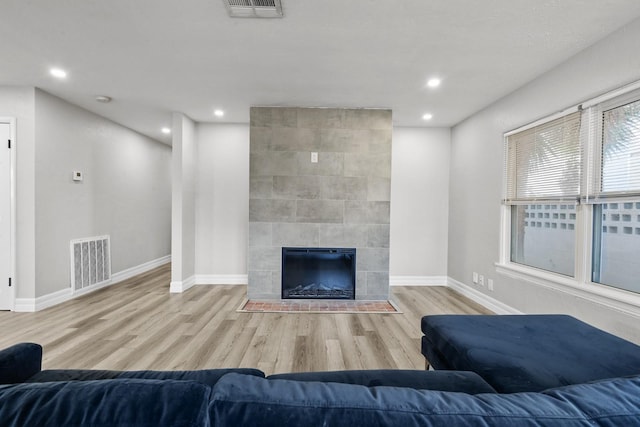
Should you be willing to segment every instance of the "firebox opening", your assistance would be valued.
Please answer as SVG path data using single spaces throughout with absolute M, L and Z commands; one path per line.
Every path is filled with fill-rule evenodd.
M 356 248 L 290 248 L 282 247 L 282 299 L 355 299 L 356 259 Z

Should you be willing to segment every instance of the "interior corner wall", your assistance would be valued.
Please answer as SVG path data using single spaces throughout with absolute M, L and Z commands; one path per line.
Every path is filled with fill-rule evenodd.
M 188 282 L 194 280 L 195 272 L 195 199 L 196 177 L 196 162 L 195 123 L 182 113 L 174 113 L 172 129 L 173 133 L 172 152 L 172 204 L 171 217 L 172 289 L 183 290 L 188 286 Z
M 393 131 L 392 160 L 390 234 L 390 276 L 430 277 L 447 275 L 449 164 L 451 135 L 449 128 L 417 128 L 395 127 Z
M 640 20 L 636 20 L 492 105 L 474 115 L 453 128 L 450 179 L 448 267 L 450 278 L 469 285 L 474 271 L 494 280 L 494 292 L 489 292 L 490 296 L 525 313 L 568 313 L 633 341 L 640 342 L 640 330 L 636 327 L 638 319 L 619 311 L 570 294 L 542 287 L 531 282 L 513 279 L 497 274 L 494 263 L 498 261 L 500 233 L 500 208 L 503 162 L 503 133 L 611 90 L 640 79 L 640 56 L 629 54 L 637 50 L 637 43 L 640 38 Z M 475 288 L 479 292 L 487 293 L 486 288 Z
M 16 276 L 14 282 L 16 286 L 16 298 L 36 298 L 35 253 L 36 249 L 35 222 L 35 89 L 31 87 L 0 87 L 0 116 L 16 118 L 16 142 L 13 146 L 16 150 L 16 211 L 17 215 L 16 222 Z
M 111 238 L 111 272 L 116 273 L 167 256 L 170 252 L 170 203 L 171 198 L 170 171 L 171 147 L 142 135 L 36 88 L 35 95 L 35 178 L 36 298 L 70 287 L 69 240 L 109 234 Z M 84 180 L 79 182 L 72 181 L 72 171 L 83 171 Z
M 249 124 L 225 124 L 197 123 L 196 128 L 197 159 L 196 164 L 197 175 L 195 203 L 196 207 L 196 254 L 195 269 L 197 275 L 247 275 L 247 249 L 249 210 Z
M 392 148 L 390 274 L 396 276 L 447 276 L 447 237 L 450 128 L 394 128 Z M 196 275 L 247 275 L 247 250 L 249 182 L 249 126 L 245 124 L 228 124 L 196 123 L 197 160 L 196 191 Z

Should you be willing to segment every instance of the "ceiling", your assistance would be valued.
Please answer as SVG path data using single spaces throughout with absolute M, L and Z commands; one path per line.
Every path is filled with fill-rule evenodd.
M 283 0 L 284 19 L 257 19 L 229 18 L 222 0 L 3 0 L 0 9 L 0 37 L 3 55 L 0 61 L 0 85 L 32 85 L 168 144 L 171 138 L 159 130 L 171 124 L 171 113 L 176 110 L 202 122 L 248 123 L 251 105 L 391 108 L 396 126 L 452 126 L 640 16 L 639 0 L 303 0 Z M 69 73 L 65 80 L 57 80 L 49 74 L 50 67 L 61 67 Z M 440 87 L 431 90 L 425 84 L 432 75 L 443 79 Z M 95 95 L 108 95 L 114 99 L 110 104 L 96 103 Z M 213 110 L 224 109 L 224 117 L 216 118 Z M 421 120 L 426 112 L 433 114 L 432 121 Z

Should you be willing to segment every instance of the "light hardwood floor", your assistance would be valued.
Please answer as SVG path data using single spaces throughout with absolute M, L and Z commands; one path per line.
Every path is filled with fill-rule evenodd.
M 0 312 L 1 337 L 0 348 L 24 341 L 36 342 L 44 346 L 43 368 L 80 368 L 130 370 L 145 369 L 172 370 L 226 367 L 256 367 L 267 374 L 297 371 L 398 368 L 403 369 L 424 369 L 424 359 L 420 352 L 420 318 L 427 314 L 460 313 L 490 313 L 486 309 L 451 290 L 443 287 L 392 287 L 392 297 L 403 314 L 240 313 L 236 311 L 246 296 L 246 286 L 196 286 L 182 294 L 169 294 L 170 268 L 168 264 L 149 272 L 120 283 L 36 313 Z

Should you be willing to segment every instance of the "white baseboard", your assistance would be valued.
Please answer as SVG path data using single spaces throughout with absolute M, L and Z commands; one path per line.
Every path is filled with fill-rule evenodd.
M 235 275 L 213 274 L 209 274 L 207 275 L 194 275 L 183 281 L 172 281 L 170 285 L 170 293 L 182 293 L 196 285 L 246 285 L 248 282 L 248 275 Z
M 188 278 L 182 281 L 172 281 L 170 284 L 170 293 L 182 293 L 186 291 L 192 287 L 196 284 L 195 275 L 193 275 Z
M 83 288 L 79 290 L 72 290 L 72 294 L 70 298 L 68 299 L 70 299 L 81 296 L 102 288 L 110 286 L 116 283 L 118 283 L 112 280 L 105 281 L 98 284 L 88 286 Z
M 390 286 L 447 286 L 448 280 L 447 276 L 389 276 Z
M 144 273 L 167 263 L 171 262 L 171 255 L 166 255 L 166 256 L 153 260 L 147 262 L 124 270 L 116 273 L 112 274 L 112 283 L 118 283 L 125 280 L 137 275 Z
M 32 312 L 39 311 L 64 302 L 74 298 L 114 284 L 119 283 L 138 274 L 142 274 L 168 262 L 171 260 L 171 256 L 168 255 L 113 274 L 111 280 L 96 285 L 90 286 L 74 292 L 71 287 L 35 298 L 16 298 L 14 306 L 14 311 L 19 312 Z
M 523 313 L 471 287 L 450 277 L 448 279 L 448 286 L 459 293 L 498 314 L 523 314 Z
M 71 288 L 68 288 L 35 298 L 16 298 L 14 306 L 14 311 L 19 312 L 35 312 L 58 304 L 64 302 L 73 298 L 73 293 Z
M 195 275 L 195 285 L 248 285 L 248 274 L 208 274 L 206 275 Z

